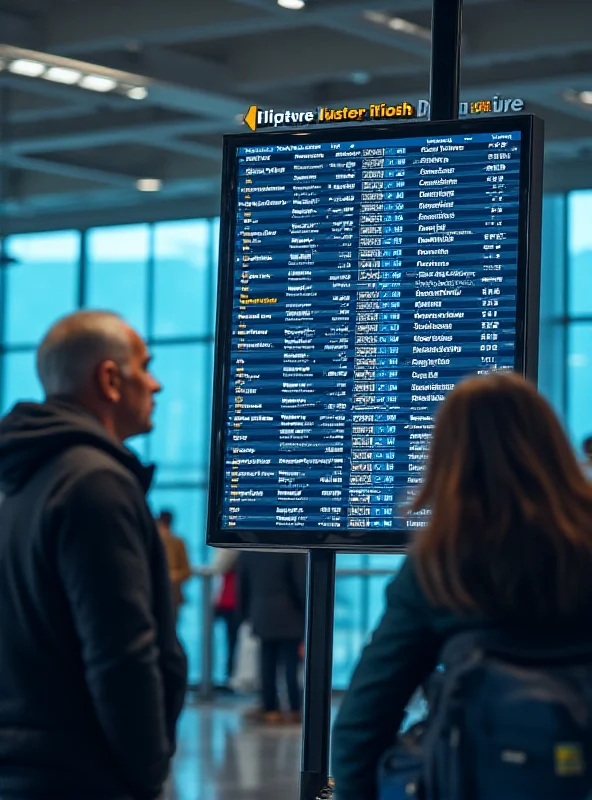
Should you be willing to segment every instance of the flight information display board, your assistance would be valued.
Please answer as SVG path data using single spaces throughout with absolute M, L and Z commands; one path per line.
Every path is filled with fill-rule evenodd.
M 365 550 L 400 547 L 423 518 L 406 516 L 402 507 L 422 479 L 437 404 L 466 374 L 495 369 L 515 369 L 535 375 L 537 349 L 542 130 L 532 116 L 462 121 L 226 137 L 211 482 L 208 539 L 211 544 L 278 546 L 327 546 Z

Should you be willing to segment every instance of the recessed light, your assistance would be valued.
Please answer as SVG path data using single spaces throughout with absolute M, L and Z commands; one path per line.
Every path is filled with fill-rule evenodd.
M 73 85 L 79 81 L 81 77 L 81 73 L 79 70 L 60 67 L 49 67 L 42 77 L 52 81 L 69 85 Z
M 136 181 L 136 187 L 138 191 L 145 192 L 157 192 L 161 190 L 162 186 L 162 180 L 155 178 L 144 178 Z
M 44 64 L 38 61 L 27 59 L 17 59 L 9 63 L 8 68 L 12 73 L 30 77 L 38 77 L 44 73 L 46 68 Z
M 578 95 L 578 99 L 583 103 L 588 105 L 592 105 L 592 91 L 581 91 Z
M 277 4 L 281 7 L 285 9 L 292 10 L 300 10 L 304 8 L 306 4 L 305 0 L 277 0 Z
M 89 90 L 99 92 L 107 92 L 113 90 L 117 85 L 117 81 L 107 77 L 95 75 L 85 75 L 79 82 L 80 87 Z
M 134 87 L 127 90 L 126 94 L 130 99 L 137 100 L 142 100 L 146 98 L 148 94 L 148 92 L 146 88 L 142 86 Z

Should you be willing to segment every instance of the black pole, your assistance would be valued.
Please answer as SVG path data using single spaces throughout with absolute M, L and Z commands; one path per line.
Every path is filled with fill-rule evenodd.
M 0 338 L 4 341 L 7 299 L 6 295 L 7 281 L 7 272 L 9 265 L 9 255 L 7 249 L 8 222 L 9 212 L 5 207 L 10 195 L 10 167 L 8 153 L 11 137 L 9 116 L 12 96 L 9 87 L 0 87 Z M 4 381 L 5 359 L 0 357 L 0 400 L 3 400 L 4 388 Z
M 314 800 L 328 796 L 331 716 L 333 641 L 336 555 L 332 550 L 311 550 L 309 554 L 307 604 L 306 652 L 305 662 L 302 761 L 300 800 Z
M 463 0 L 433 0 L 430 96 L 430 119 L 439 121 L 458 119 L 460 93 L 460 67 Z
M 8 157 L 9 135 L 9 112 L 10 90 L 5 87 L 0 87 L 0 157 L 0 191 L 0 204 L 3 205 L 7 202 L 9 193 L 9 166 Z M 4 208 L 0 207 L 0 269 L 5 269 L 8 256 L 6 250 L 6 236 L 5 213 Z

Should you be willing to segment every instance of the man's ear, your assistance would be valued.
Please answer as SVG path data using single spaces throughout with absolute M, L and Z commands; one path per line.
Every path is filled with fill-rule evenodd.
M 99 392 L 102 400 L 112 403 L 118 403 L 121 399 L 121 371 L 117 363 L 112 360 L 107 360 L 100 363 L 96 371 L 96 378 Z

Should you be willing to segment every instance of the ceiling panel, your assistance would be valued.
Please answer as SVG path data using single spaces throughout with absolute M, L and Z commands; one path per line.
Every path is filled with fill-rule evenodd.
M 104 94 L 36 78 L 18 76 L 0 68 L 0 109 L 5 139 L 0 155 L 10 177 L 0 207 L 6 227 L 46 226 L 56 223 L 62 213 L 86 220 L 92 217 L 130 219 L 178 213 L 179 207 L 217 211 L 222 133 L 241 130 L 241 117 L 250 103 L 301 108 L 333 104 L 356 104 L 426 98 L 429 84 L 429 43 L 424 34 L 430 23 L 431 0 L 311 0 L 303 12 L 281 10 L 274 0 L 125 0 L 0 0 L 0 57 L 3 46 L 29 47 L 49 59 L 76 59 L 83 73 L 117 77 L 119 89 Z M 520 97 L 547 122 L 548 185 L 564 187 L 592 185 L 592 106 L 580 101 L 580 92 L 592 92 L 592 2 L 569 0 L 465 0 L 462 93 L 467 100 L 495 96 Z M 161 177 L 164 189 L 157 198 L 134 190 L 136 177 Z M 403 19 L 420 27 L 413 34 L 398 29 L 392 18 Z M 144 99 L 127 97 L 128 89 L 139 87 Z

